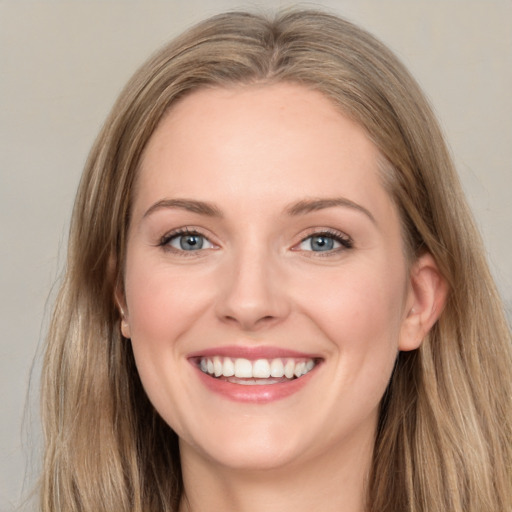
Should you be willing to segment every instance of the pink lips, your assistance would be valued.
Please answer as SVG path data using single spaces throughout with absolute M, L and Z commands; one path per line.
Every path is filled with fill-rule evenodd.
M 207 349 L 189 354 L 187 358 L 191 359 L 201 357 L 211 357 L 216 355 L 220 356 L 238 358 L 245 358 L 250 360 L 281 358 L 305 358 L 320 359 L 322 356 L 275 347 L 267 347 L 261 346 L 253 347 L 232 345 L 234 346 L 225 346 Z
M 197 363 L 200 358 L 217 356 L 248 359 L 253 361 L 259 359 L 290 358 L 322 359 L 317 355 L 274 347 L 223 346 L 204 350 L 189 354 L 188 359 L 194 367 L 201 382 L 207 389 L 232 401 L 254 403 L 267 403 L 285 398 L 299 391 L 309 383 L 318 369 L 318 365 L 305 375 L 295 379 L 273 384 L 246 385 L 233 383 L 221 378 L 215 378 L 201 371 Z

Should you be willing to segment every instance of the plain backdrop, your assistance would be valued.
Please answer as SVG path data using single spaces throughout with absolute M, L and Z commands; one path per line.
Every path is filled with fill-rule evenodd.
M 435 0 L 347 0 L 300 3 L 272 1 L 189 0 L 185 1 L 87 0 L 49 1 L 0 0 L 0 423 L 0 511 L 12 510 L 33 483 L 40 452 L 37 397 L 40 356 L 36 356 L 47 327 L 56 284 L 63 268 L 69 216 L 81 171 L 91 144 L 120 89 L 139 64 L 164 42 L 199 20 L 226 9 L 241 8 L 267 12 L 286 6 L 324 7 L 364 26 L 387 43 L 410 68 L 431 100 L 443 126 L 470 201 L 488 249 L 490 263 L 510 313 L 512 301 L 512 199 L 512 1 Z M 32 383 L 28 380 L 34 360 Z

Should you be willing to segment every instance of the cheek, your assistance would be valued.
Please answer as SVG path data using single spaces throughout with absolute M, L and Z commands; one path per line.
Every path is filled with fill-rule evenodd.
M 184 340 L 199 316 L 207 300 L 201 291 L 212 287 L 199 287 L 198 280 L 186 278 L 183 271 L 171 271 L 168 266 L 159 263 L 149 264 L 147 260 L 137 260 L 134 256 L 127 266 L 125 286 L 127 308 L 132 347 L 138 371 L 147 392 L 155 406 L 160 409 L 167 410 L 164 406 L 174 391 L 166 385 L 170 374 L 177 375 L 185 369 L 179 364 L 187 348 Z
M 203 279 L 191 279 L 190 274 L 179 270 L 171 270 L 168 265 L 150 262 L 132 253 L 132 259 L 127 264 L 125 279 L 126 300 L 132 347 L 138 372 L 147 394 L 155 407 L 168 423 L 179 430 L 181 426 L 180 416 L 176 416 L 176 406 L 187 392 L 181 385 L 176 385 L 176 382 L 186 382 L 188 366 L 181 364 L 187 348 L 186 337 L 199 317 L 209 299 L 205 295 L 205 290 L 211 290 L 211 286 L 199 286 Z
M 172 362 L 172 357 L 173 345 L 166 342 L 172 335 L 174 329 L 179 328 L 173 317 L 176 316 L 172 312 L 177 302 L 173 299 L 165 280 L 161 279 L 161 274 L 153 271 L 147 273 L 144 266 L 137 266 L 135 260 L 131 265 L 127 265 L 125 284 L 126 301 L 131 342 L 139 374 L 147 391 L 151 391 L 155 386 L 150 383 L 159 377 L 158 361 L 164 359 Z
M 168 266 L 159 262 L 155 263 L 139 258 L 135 255 L 127 267 L 125 282 L 126 297 L 128 316 L 132 338 L 143 338 L 145 343 L 158 340 L 169 342 L 182 334 L 197 315 L 207 300 L 208 291 L 212 288 L 206 284 L 202 276 L 193 279 L 192 274 L 180 269 L 172 269 Z
M 157 275 L 153 272 L 149 275 L 143 272 L 132 271 L 127 273 L 125 286 L 129 325 L 133 342 L 138 343 L 141 338 L 145 340 L 145 343 L 158 340 L 161 336 L 172 324 L 171 318 L 174 316 L 171 312 L 179 301 L 175 301 L 164 280 L 159 279 Z
M 352 267 L 349 272 L 334 272 L 329 279 L 322 280 L 326 286 L 322 287 L 309 282 L 302 296 L 309 298 L 302 305 L 321 331 L 323 336 L 330 341 L 340 389 L 350 389 L 352 394 L 351 401 L 356 396 L 359 403 L 368 403 L 368 407 L 374 407 L 380 400 L 389 381 L 398 350 L 405 286 L 403 268 L 394 271 L 393 266 L 388 266 L 386 271 L 378 271 L 379 265 L 372 267 L 368 266 Z
M 401 278 L 391 277 L 392 270 L 381 273 L 366 269 L 352 269 L 346 272 L 333 272 L 328 279 L 323 279 L 323 285 L 318 281 L 306 283 L 306 288 L 302 294 L 308 301 L 303 303 L 303 307 L 310 308 L 311 314 L 316 316 L 320 325 L 328 332 L 331 339 L 343 338 L 347 341 L 359 345 L 376 343 L 379 339 L 391 337 L 395 334 L 397 343 L 402 311 L 404 282 Z

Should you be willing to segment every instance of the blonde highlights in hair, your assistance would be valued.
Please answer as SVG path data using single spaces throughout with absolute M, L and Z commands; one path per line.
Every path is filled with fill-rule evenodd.
M 288 12 L 271 19 L 243 12 L 219 15 L 196 26 L 154 55 L 130 80 L 110 114 L 90 154 L 78 192 L 71 225 L 67 267 L 51 324 L 43 368 L 42 409 L 45 440 L 44 468 L 41 486 L 41 509 L 45 512 L 121 512 L 176 511 L 183 493 L 177 437 L 149 403 L 137 374 L 130 345 L 119 333 L 120 316 L 114 294 L 121 281 L 131 203 L 139 164 L 146 144 L 165 113 L 178 99 L 200 88 L 257 83 L 293 82 L 321 92 L 346 114 L 364 127 L 382 156 L 382 177 L 401 214 L 406 242 L 411 258 L 424 252 L 432 254 L 451 291 L 444 311 L 419 350 L 400 354 L 382 406 L 368 486 L 368 512 L 499 512 L 512 508 L 512 449 L 510 332 L 482 248 L 439 127 L 419 87 L 390 51 L 366 32 L 337 17 L 314 11 Z

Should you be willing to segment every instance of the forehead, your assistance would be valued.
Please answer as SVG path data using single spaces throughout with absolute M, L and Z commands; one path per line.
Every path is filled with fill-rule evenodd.
M 299 197 L 328 197 L 341 194 L 356 202 L 373 203 L 377 206 L 389 199 L 381 185 L 378 167 L 378 151 L 362 127 L 343 114 L 332 101 L 319 92 L 295 84 L 280 84 L 201 89 L 187 96 L 174 105 L 166 115 L 149 141 L 142 159 L 136 193 L 136 203 L 156 201 L 163 195 L 174 197 L 189 197 L 243 207 L 248 201 L 262 204 L 295 201 Z

